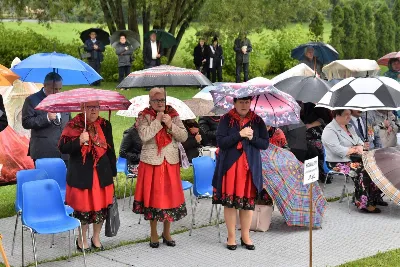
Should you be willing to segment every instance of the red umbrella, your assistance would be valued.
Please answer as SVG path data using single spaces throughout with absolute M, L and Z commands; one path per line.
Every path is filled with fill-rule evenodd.
M 380 58 L 377 62 L 379 65 L 388 66 L 388 63 L 390 59 L 395 58 L 400 58 L 400 51 L 398 52 L 392 52 Z

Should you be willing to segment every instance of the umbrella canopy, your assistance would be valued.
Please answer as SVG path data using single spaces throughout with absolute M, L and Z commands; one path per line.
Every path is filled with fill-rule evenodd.
M 201 99 L 202 98 L 191 98 L 193 99 L 188 99 L 183 101 L 193 112 L 196 116 L 213 116 L 217 115 L 212 112 L 210 111 L 213 109 L 214 105 L 213 101 Z
M 379 66 L 375 60 L 363 59 L 354 59 L 350 60 L 337 60 L 323 67 L 322 70 L 325 74 L 329 80 L 334 79 L 342 79 L 350 77 L 358 77 L 375 76 L 379 74 L 380 70 Z
M 46 75 L 50 72 L 56 71 L 63 79 L 63 85 L 68 85 L 91 84 L 96 81 L 103 79 L 95 70 L 83 61 L 66 54 L 63 54 L 54 52 L 52 53 L 41 53 L 35 54 L 25 59 L 16 65 L 11 70 L 13 71 L 21 77 L 20 79 L 25 82 L 43 82 Z
M 207 86 L 212 84 L 200 71 L 182 68 L 166 65 L 164 65 L 155 67 L 134 72 L 130 73 L 116 88 L 137 88 L 160 87 L 191 87 L 189 86 L 202 87 Z
M 310 221 L 309 212 L 310 205 L 309 196 L 310 185 L 304 185 L 303 180 L 304 168 L 302 163 L 298 161 L 294 155 L 290 152 L 270 144 L 267 150 L 261 150 L 262 165 L 262 169 L 264 184 L 268 193 L 274 201 L 288 226 L 308 226 Z M 313 227 L 321 227 L 323 216 L 326 209 L 327 202 L 318 183 L 314 183 L 313 190 Z
M 248 80 L 246 83 L 253 85 L 264 85 L 268 86 L 269 85 L 273 85 L 273 82 L 270 82 L 272 81 L 268 79 L 263 77 L 255 77 L 255 78 Z
M 222 82 L 215 82 L 217 83 L 213 83 L 213 85 L 207 86 L 205 87 L 199 92 L 194 96 L 192 97 L 194 98 L 198 98 L 213 101 L 212 95 L 211 95 L 210 91 L 216 89 L 217 85 L 222 84 Z
M 131 103 L 124 96 L 117 92 L 113 91 L 97 89 L 87 88 L 80 88 L 67 91 L 49 95 L 43 100 L 40 103 L 35 109 L 53 113 L 62 112 L 81 112 L 81 103 L 85 103 L 89 102 L 98 101 L 100 106 L 100 111 L 121 110 L 127 110 Z
M 15 80 L 19 79 L 19 76 L 6 67 L 0 64 L 0 86 L 11 86 Z
M 269 87 L 267 88 L 263 88 L 263 93 L 258 96 L 253 98 L 251 105 L 251 109 L 262 118 L 267 125 L 277 127 L 298 123 L 300 119 L 300 107 L 294 99 L 293 97 L 280 91 L 273 87 Z M 215 107 L 210 111 L 218 115 L 222 115 L 228 112 L 232 109 L 234 105 L 233 100 L 234 96 L 226 95 L 218 91 L 211 91 Z M 250 85 L 240 84 L 243 86 L 248 86 Z
M 324 107 L 332 110 L 339 109 L 352 109 L 364 111 L 380 109 L 383 110 L 395 110 L 400 109 L 400 85 L 397 81 L 387 77 L 376 77 L 358 78 L 350 77 L 339 82 L 330 89 L 317 104 L 317 107 Z
M 139 112 L 143 111 L 147 107 L 149 107 L 149 95 L 141 95 L 130 99 L 130 105 L 128 110 L 121 110 L 117 112 L 117 115 L 125 117 L 138 117 Z M 172 106 L 178 113 L 181 120 L 194 119 L 197 117 L 195 115 L 185 103 L 178 99 L 173 97 L 167 96 L 166 100 L 166 104 Z
M 331 45 L 320 42 L 311 42 L 304 44 L 300 45 L 292 50 L 291 55 L 291 57 L 298 60 L 302 60 L 304 57 L 304 53 L 306 48 L 310 46 L 314 48 L 314 56 L 323 64 L 327 64 L 331 62 L 339 59 L 339 54 Z
M 279 82 L 274 85 L 277 88 L 283 92 L 287 93 L 293 97 L 297 100 L 307 103 L 307 102 L 316 103 L 328 92 L 331 87 L 327 82 L 317 77 L 307 76 L 293 76 L 295 77 L 290 77 Z
M 216 93 L 219 95 L 230 96 L 236 98 L 242 98 L 252 96 L 260 95 L 270 90 L 273 86 L 269 84 L 265 85 L 254 85 L 247 83 L 223 83 L 219 85 L 215 88 L 216 89 L 210 91 L 211 94 Z
M 395 204 L 400 205 L 400 167 L 398 163 L 400 159 L 400 147 L 387 147 L 389 148 L 384 148 L 370 151 L 363 154 L 362 158 L 366 172 L 370 175 L 371 179 L 385 195 L 392 200 Z
M 161 29 L 154 29 L 148 32 L 144 35 L 144 39 L 149 39 L 151 34 L 155 33 L 157 37 L 157 42 L 158 40 L 161 44 L 161 47 L 164 48 L 170 48 L 177 44 L 176 38 L 171 34 Z
M 379 59 L 378 60 L 377 62 L 379 65 L 388 66 L 389 60 L 392 58 L 400 58 L 400 51 L 398 52 L 392 52 L 388 54 L 387 54 Z
M 97 35 L 95 39 L 99 41 L 105 46 L 110 44 L 110 37 L 109 33 L 99 28 L 90 28 L 86 30 L 81 32 L 80 37 L 80 38 L 84 44 L 86 40 L 90 39 L 90 36 L 89 36 L 91 32 L 96 32 Z
M 125 34 L 127 41 L 132 47 L 134 51 L 140 47 L 140 35 L 130 30 L 118 30 L 112 34 L 110 38 L 110 42 L 113 48 L 119 43 L 120 37 L 121 34 Z
M 282 73 L 274 77 L 271 81 L 274 85 L 275 84 L 287 78 L 295 76 L 314 76 L 315 74 L 314 70 L 307 66 L 306 64 L 302 63 L 301 63 Z

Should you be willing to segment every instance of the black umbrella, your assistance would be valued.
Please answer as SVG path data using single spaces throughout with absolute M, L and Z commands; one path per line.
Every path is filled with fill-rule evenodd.
M 91 32 L 96 32 L 97 35 L 96 38 L 98 40 L 105 46 L 110 44 L 109 36 L 110 36 L 108 32 L 104 31 L 103 29 L 97 28 L 91 28 L 81 32 L 80 37 L 83 43 L 91 37 L 89 36 Z
M 276 88 L 294 97 L 298 101 L 316 103 L 328 92 L 331 87 L 327 82 L 317 77 L 313 76 L 294 76 L 285 79 L 273 85 L 276 87 Z
M 158 40 L 161 44 L 162 48 L 170 48 L 177 44 L 177 41 L 175 37 L 170 33 L 160 29 L 154 29 L 148 32 L 144 35 L 144 39 L 149 39 L 151 34 L 155 33 L 157 37 L 157 42 Z
M 114 47 L 115 49 L 115 45 L 119 43 L 120 37 L 121 34 L 125 34 L 127 41 L 133 48 L 133 50 L 135 50 L 140 47 L 140 35 L 130 30 L 119 30 L 115 32 L 110 36 L 110 42 L 113 48 Z

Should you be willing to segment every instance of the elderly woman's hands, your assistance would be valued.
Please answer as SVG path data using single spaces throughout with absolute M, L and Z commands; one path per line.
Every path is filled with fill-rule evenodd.
M 80 143 L 81 145 L 87 143 L 89 140 L 89 136 L 88 132 L 85 131 L 81 133 L 80 138 Z
M 244 128 L 239 132 L 240 136 L 244 138 L 249 138 L 247 139 L 252 140 L 253 136 L 253 131 L 250 127 L 246 127 Z
M 172 122 L 171 118 L 168 114 L 164 114 L 162 118 L 162 122 L 165 123 L 166 126 L 170 129 L 172 126 Z

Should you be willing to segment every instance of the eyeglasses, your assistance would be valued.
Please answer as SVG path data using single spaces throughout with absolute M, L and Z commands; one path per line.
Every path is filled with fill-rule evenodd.
M 87 106 L 85 107 L 89 110 L 99 110 L 100 108 L 100 106 Z
M 150 102 L 155 103 L 164 103 L 165 101 L 165 99 L 152 99 L 154 100 L 150 100 Z

